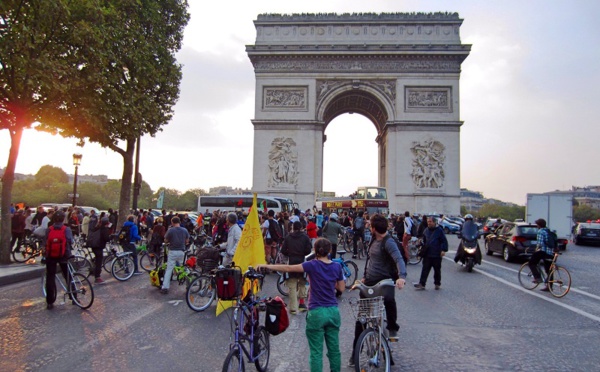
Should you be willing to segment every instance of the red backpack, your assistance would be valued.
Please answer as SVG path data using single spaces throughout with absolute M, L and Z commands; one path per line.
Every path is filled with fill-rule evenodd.
M 60 228 L 52 227 L 49 230 L 48 238 L 46 244 L 46 258 L 61 258 L 65 256 L 66 250 L 66 245 L 67 241 L 65 232 L 66 228 L 63 224 Z

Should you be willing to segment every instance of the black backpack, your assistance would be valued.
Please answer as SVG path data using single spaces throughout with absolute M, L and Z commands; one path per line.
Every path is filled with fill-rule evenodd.
M 547 244 L 548 248 L 555 249 L 557 248 L 558 242 L 558 238 L 556 233 L 549 229 L 547 229 L 548 233 L 548 240 Z
M 357 217 L 354 221 L 354 230 L 357 231 L 363 231 L 364 229 L 364 218 L 360 217 Z
M 131 233 L 131 225 L 124 225 L 121 229 L 118 234 L 118 239 L 120 246 L 124 246 L 130 243 Z
M 268 230 L 272 240 L 277 242 L 281 242 L 283 239 L 283 235 L 279 225 L 276 220 L 270 219 L 269 218 L 269 223 Z
M 411 219 L 411 227 L 410 234 L 412 237 L 416 237 L 418 234 L 418 229 L 417 225 L 414 220 Z

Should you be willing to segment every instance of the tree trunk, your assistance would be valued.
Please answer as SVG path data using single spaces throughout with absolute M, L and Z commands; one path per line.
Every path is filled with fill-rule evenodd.
M 12 190 L 14 182 L 14 177 L 18 155 L 24 127 L 21 123 L 22 119 L 18 117 L 17 124 L 17 129 L 13 131 L 9 129 L 11 140 L 11 146 L 7 165 L 2 180 L 1 222 L 0 235 L 0 264 L 10 264 L 11 249 L 10 245 L 11 235 L 11 220 L 10 207 L 12 194 Z
M 133 158 L 135 146 L 135 139 L 128 139 L 125 152 L 120 152 L 123 157 L 123 170 L 119 203 L 119 216 L 117 230 L 122 226 L 131 210 L 131 202 L 130 204 L 131 196 L 132 181 L 133 169 Z

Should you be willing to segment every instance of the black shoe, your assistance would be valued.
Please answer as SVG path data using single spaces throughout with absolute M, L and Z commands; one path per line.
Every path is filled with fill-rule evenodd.
M 418 290 L 425 290 L 425 286 L 420 283 L 415 283 L 417 284 L 414 284 L 415 289 Z
M 353 259 L 357 259 L 357 255 L 353 255 L 352 258 Z
M 399 330 L 388 330 L 388 337 L 397 337 L 398 331 Z
M 47 306 L 47 310 L 50 310 L 54 308 L 54 305 L 50 303 L 48 303 Z
M 351 356 L 348 362 L 348 366 L 350 367 L 354 367 L 355 365 L 353 356 L 352 358 Z
M 549 288 L 550 287 L 546 286 L 540 290 L 544 292 L 549 292 Z

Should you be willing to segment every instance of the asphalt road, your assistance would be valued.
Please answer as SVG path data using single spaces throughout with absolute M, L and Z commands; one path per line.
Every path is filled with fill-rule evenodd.
M 517 279 L 518 263 L 505 263 L 500 256 L 484 257 L 484 263 L 470 273 L 452 261 L 453 253 L 442 264 L 442 290 L 434 291 L 431 273 L 426 291 L 415 291 L 411 285 L 396 293 L 399 310 L 400 342 L 391 345 L 396 364 L 392 371 L 536 371 L 543 370 L 600 371 L 600 285 L 596 282 L 600 258 L 600 248 L 569 246 L 559 261 L 572 272 L 573 290 L 562 299 L 556 299 L 546 292 L 522 290 Z M 184 371 L 220 371 L 230 340 L 230 310 L 215 318 L 215 306 L 201 314 L 191 311 L 184 301 L 184 287 L 174 283 L 170 294 L 163 295 L 149 284 L 148 275 L 143 275 L 122 283 L 111 278 L 106 285 L 94 287 L 96 298 L 90 310 L 82 311 L 68 302 L 47 312 L 41 292 L 41 280 L 36 280 L 0 287 L 0 371 L 102 371 L 106 370 L 135 371 L 177 370 Z M 304 332 L 304 315 L 291 315 L 290 329 L 282 335 L 271 337 L 270 371 L 308 371 L 308 348 Z M 354 321 L 347 300 L 355 293 L 345 293 L 340 304 L 343 320 L 340 337 L 344 367 L 350 355 Z M 275 275 L 270 275 L 265 282 L 263 295 L 275 294 Z M 409 283 L 418 281 L 421 265 L 408 267 Z M 455 236 L 450 236 L 451 252 L 459 244 Z

